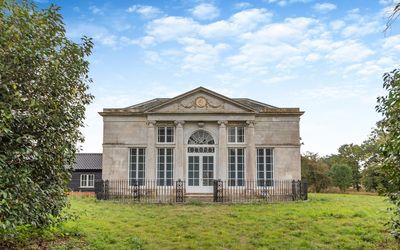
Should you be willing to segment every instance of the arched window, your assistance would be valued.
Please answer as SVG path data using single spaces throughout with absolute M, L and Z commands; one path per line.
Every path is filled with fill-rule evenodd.
M 188 144 L 198 144 L 203 145 L 205 144 L 210 145 L 215 144 L 214 140 L 210 133 L 206 132 L 208 131 L 200 130 L 195 131 L 190 137 L 188 141 Z

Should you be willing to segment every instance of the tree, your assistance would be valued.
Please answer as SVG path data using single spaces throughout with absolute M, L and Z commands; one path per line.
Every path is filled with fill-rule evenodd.
M 395 206 L 391 220 L 391 230 L 396 239 L 400 240 L 400 69 L 396 69 L 389 73 L 385 73 L 383 77 L 383 87 L 388 93 L 384 96 L 378 97 L 377 111 L 383 115 L 381 123 L 383 131 L 382 136 L 379 142 L 379 150 L 382 157 L 382 168 L 385 173 L 391 188 L 385 190 L 385 194 Z
M 331 174 L 332 181 L 335 186 L 339 187 L 342 192 L 345 192 L 347 188 L 351 186 L 352 180 L 352 172 L 351 168 L 347 165 L 341 164 L 336 164 L 334 165 L 333 165 L 330 171 L 330 176 Z
M 328 175 L 329 171 L 329 165 L 322 161 L 318 155 L 308 152 L 301 157 L 301 167 L 302 179 L 306 179 L 309 185 L 314 187 L 316 192 L 322 192 L 320 191 L 329 187 L 331 181 Z
M 84 141 L 79 129 L 83 124 L 85 108 L 94 97 L 87 93 L 89 81 L 87 56 L 91 53 L 92 41 L 84 37 L 81 44 L 77 44 L 67 39 L 59 8 L 53 5 L 46 9 L 40 10 L 32 2 L 26 1 L 5 0 L 0 2 L 0 198 L 0 238 L 11 238 L 22 227 L 43 228 L 56 223 L 60 220 L 63 209 L 68 203 L 65 193 L 71 170 L 64 166 L 73 164 L 77 142 Z
M 338 150 L 338 154 L 336 154 L 326 157 L 325 160 L 330 166 L 337 164 L 343 164 L 347 165 L 351 167 L 352 173 L 352 186 L 359 191 L 361 186 L 361 163 L 363 159 L 363 151 L 360 145 L 352 144 L 346 144 L 341 146 L 340 146 Z
M 389 29 L 399 16 L 400 14 L 400 2 L 396 2 L 398 3 L 395 3 L 391 13 L 386 24 L 385 32 L 386 31 Z
M 382 167 L 378 164 L 376 165 L 371 165 L 363 170 L 362 175 L 362 183 L 366 191 L 373 192 L 382 192 L 388 184 L 385 178 L 386 177 L 385 173 L 382 169 Z
M 381 194 L 386 190 L 392 190 L 393 188 L 387 180 L 386 172 L 382 168 L 382 158 L 379 151 L 379 146 L 382 141 L 383 135 L 383 131 L 382 127 L 381 122 L 378 122 L 376 128 L 373 129 L 368 139 L 362 143 L 361 147 L 363 152 L 363 160 L 362 164 L 363 168 L 361 181 L 365 189 L 369 191 L 377 192 Z

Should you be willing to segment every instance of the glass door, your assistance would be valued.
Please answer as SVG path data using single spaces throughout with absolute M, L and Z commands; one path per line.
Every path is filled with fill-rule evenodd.
M 213 188 L 214 170 L 214 155 L 210 154 L 203 153 L 198 155 L 188 155 L 187 183 L 187 190 L 189 193 L 194 192 L 200 192 L 198 193 L 207 192 L 212 192 Z

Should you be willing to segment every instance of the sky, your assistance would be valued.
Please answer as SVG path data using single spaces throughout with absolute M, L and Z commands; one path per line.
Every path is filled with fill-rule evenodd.
M 37 4 L 41 9 L 52 3 L 61 6 L 68 37 L 78 43 L 83 35 L 94 38 L 94 49 L 90 58 L 90 76 L 93 80 L 89 90 L 96 98 L 86 111 L 86 127 L 82 129 L 86 141 L 81 146 L 82 152 L 102 152 L 102 119 L 98 112 L 105 108 L 122 108 L 157 97 L 172 97 L 200 86 L 205 87 L 229 97 L 245 97 L 280 107 L 298 107 L 306 113 L 301 117 L 300 131 L 303 144 L 302 152 L 310 151 L 323 155 L 335 153 L 340 145 L 352 143 L 362 143 L 368 136 L 375 124 L 381 117 L 375 112 L 376 98 L 385 93 L 382 88 L 382 74 L 399 66 L 400 50 L 400 20 L 388 32 L 383 32 L 394 0 L 356 0 L 328 1 L 320 0 L 199 1 L 194 0 L 146 1 L 56 1 L 37 0 Z

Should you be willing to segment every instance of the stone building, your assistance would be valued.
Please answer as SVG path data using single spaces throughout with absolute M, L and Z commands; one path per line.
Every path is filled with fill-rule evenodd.
M 217 179 L 227 180 L 230 186 L 243 186 L 246 180 L 256 180 L 268 186 L 271 180 L 301 179 L 299 120 L 303 112 L 296 108 L 280 108 L 245 98 L 230 98 L 201 87 L 172 98 L 158 98 L 124 108 L 106 108 L 100 114 L 103 118 L 104 127 L 103 142 L 103 166 L 102 179 L 107 180 L 135 180 L 140 183 L 147 179 L 156 180 L 158 186 L 172 185 L 174 180 L 185 180 L 187 192 L 194 193 L 205 193 L 212 192 L 212 180 Z

